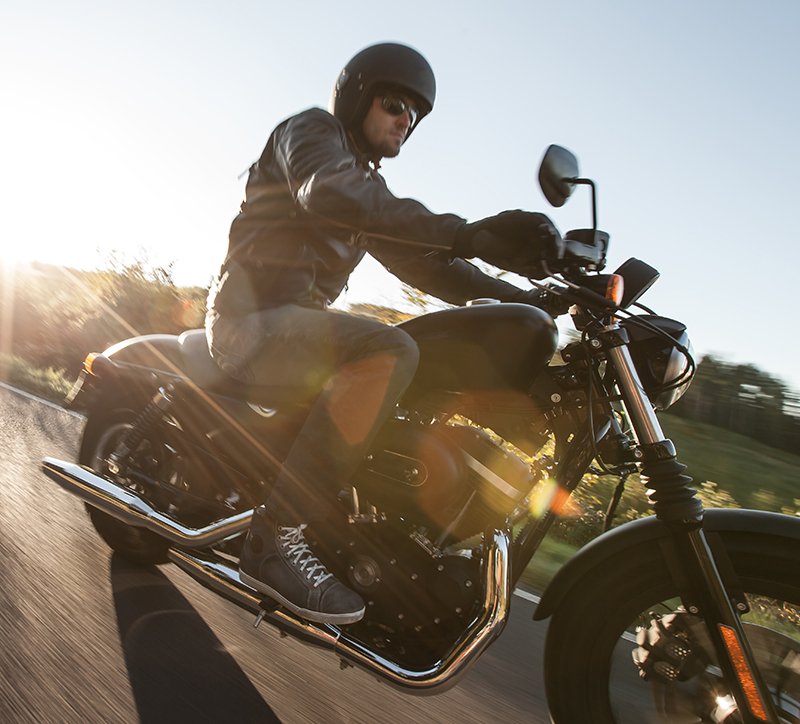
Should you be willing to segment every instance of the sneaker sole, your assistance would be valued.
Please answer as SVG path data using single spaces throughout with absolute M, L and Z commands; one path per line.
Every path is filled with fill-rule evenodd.
M 266 584 L 239 570 L 240 581 L 277 602 L 283 607 L 302 618 L 316 623 L 345 625 L 357 622 L 363 618 L 365 611 L 363 606 L 359 611 L 334 614 L 329 614 L 303 608 L 291 602 Z

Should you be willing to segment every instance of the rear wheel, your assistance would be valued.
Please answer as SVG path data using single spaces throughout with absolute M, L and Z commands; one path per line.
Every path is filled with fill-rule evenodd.
M 545 653 L 545 676 L 548 699 L 554 723 L 647 723 L 741 722 L 727 684 L 709 649 L 705 623 L 683 610 L 656 543 L 591 574 L 552 617 Z M 729 533 L 724 535 L 725 545 L 751 608 L 742 618 L 745 630 L 782 722 L 800 722 L 800 560 L 789 553 L 795 549 L 793 542 L 771 537 Z M 643 651 L 636 638 L 665 643 L 674 635 L 677 649 L 690 649 L 676 681 L 669 660 L 659 664 L 662 675 L 642 679 L 632 654 L 640 658 Z
M 90 505 L 86 504 L 88 514 L 93 525 L 100 536 L 110 548 L 130 562 L 143 565 L 167 563 L 170 544 L 163 538 L 146 529 L 128 525 Z M 110 477 L 107 467 L 107 458 L 114 449 L 123 435 L 132 427 L 135 416 L 135 412 L 124 410 L 100 419 L 90 418 L 85 431 L 80 454 L 80 463 L 90 468 L 104 477 Z M 126 486 L 137 492 L 136 484 L 128 480 Z M 139 449 L 139 454 L 143 454 L 142 447 L 148 445 L 145 439 Z M 126 482 L 117 477 L 117 482 Z

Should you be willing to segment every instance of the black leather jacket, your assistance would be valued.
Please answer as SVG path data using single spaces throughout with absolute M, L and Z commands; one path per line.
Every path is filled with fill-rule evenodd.
M 416 200 L 397 198 L 389 191 L 382 176 L 369 165 L 368 158 L 360 154 L 337 119 L 321 109 L 310 109 L 286 120 L 274 130 L 259 160 L 250 168 L 245 200 L 231 226 L 228 253 L 209 297 L 209 307 L 219 314 L 236 316 L 287 303 L 324 307 L 338 296 L 366 250 L 396 276 L 412 286 L 456 305 L 477 297 L 492 297 L 507 301 L 528 301 L 526 292 L 484 273 L 461 258 L 451 258 L 456 231 L 466 220 L 451 214 L 434 214 Z

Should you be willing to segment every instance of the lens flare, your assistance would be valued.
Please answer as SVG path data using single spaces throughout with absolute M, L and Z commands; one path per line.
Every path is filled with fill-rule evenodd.
M 570 492 L 560 486 L 554 479 L 547 477 L 542 480 L 532 493 L 529 507 L 532 514 L 537 518 L 541 518 L 548 512 L 562 518 L 572 518 L 580 516 L 581 512 L 579 505 L 570 496 Z

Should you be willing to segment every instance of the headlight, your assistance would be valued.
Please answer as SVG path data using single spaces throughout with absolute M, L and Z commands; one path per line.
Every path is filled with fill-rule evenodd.
M 685 354 L 678 349 L 670 340 L 656 331 L 652 326 L 666 333 L 694 355 L 685 325 L 678 321 L 653 315 L 639 315 L 630 319 L 622 320 L 621 324 L 629 333 L 631 355 L 645 390 L 652 403 L 657 409 L 665 410 L 677 401 L 689 387 L 693 374 L 687 376 L 676 386 L 671 385 L 686 373 L 689 362 Z M 638 318 L 650 324 L 649 328 L 635 323 Z
M 685 354 L 675 347 L 672 346 L 661 383 L 662 387 L 684 375 L 687 370 L 688 360 Z M 656 409 L 663 410 L 667 409 L 683 396 L 690 385 L 693 377 L 693 373 L 686 376 L 684 381 L 677 386 L 661 390 L 652 401 Z M 692 359 L 694 355 L 693 347 L 685 331 L 677 340 L 684 347 L 688 349 Z

